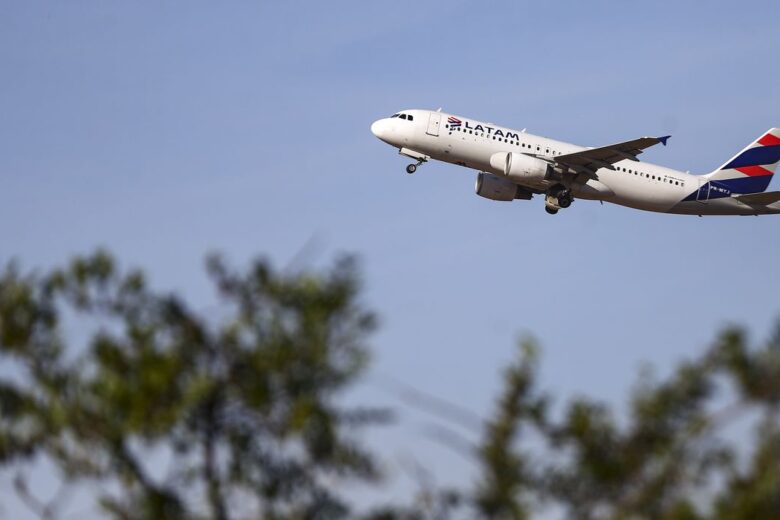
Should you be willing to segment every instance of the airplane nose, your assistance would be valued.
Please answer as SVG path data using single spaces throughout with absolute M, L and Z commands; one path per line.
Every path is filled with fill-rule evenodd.
M 371 131 L 376 137 L 381 139 L 382 137 L 383 132 L 384 128 L 383 120 L 378 120 L 373 123 L 372 124 L 370 128 Z

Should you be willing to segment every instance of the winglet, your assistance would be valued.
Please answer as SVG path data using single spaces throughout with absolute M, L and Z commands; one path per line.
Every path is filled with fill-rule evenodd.
M 666 147 L 667 141 L 671 136 L 672 135 L 665 135 L 667 136 L 658 137 L 657 139 Z

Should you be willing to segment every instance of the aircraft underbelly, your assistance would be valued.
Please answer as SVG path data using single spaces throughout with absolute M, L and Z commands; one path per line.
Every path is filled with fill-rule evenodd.
M 620 205 L 649 211 L 664 212 L 671 208 L 683 198 L 684 194 L 682 190 L 676 190 L 671 186 L 658 186 L 654 181 L 639 182 L 633 177 L 629 177 L 624 173 L 600 170 L 599 180 L 610 188 L 614 194 L 604 200 Z
M 626 206 L 650 211 L 665 212 L 674 206 L 680 199 L 680 197 L 674 197 L 669 194 L 658 194 L 651 191 L 627 190 L 622 191 L 616 190 L 616 196 L 609 202 L 612 202 Z
M 669 213 L 693 215 L 750 215 L 773 214 L 780 213 L 780 207 L 768 206 L 757 206 L 753 207 L 739 202 L 729 197 L 727 198 L 715 199 L 704 202 L 692 201 L 685 201 L 679 203 L 669 210 Z

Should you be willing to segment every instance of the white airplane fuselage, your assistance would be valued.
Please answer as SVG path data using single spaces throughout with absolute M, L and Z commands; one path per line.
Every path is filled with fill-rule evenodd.
M 591 175 L 574 175 L 550 169 L 545 178 L 523 180 L 511 179 L 513 183 L 527 189 L 529 193 L 544 194 L 555 186 L 565 186 L 574 198 L 604 201 L 632 208 L 654 212 L 699 215 L 750 215 L 780 213 L 780 203 L 758 206 L 745 204 L 738 199 L 727 184 L 709 180 L 706 176 L 699 176 L 653 164 L 627 158 L 595 170 Z M 371 131 L 384 142 L 400 149 L 400 153 L 418 160 L 418 164 L 431 159 L 450 163 L 505 178 L 505 173 L 496 162 L 497 153 L 513 153 L 526 155 L 554 163 L 556 157 L 583 151 L 589 148 L 547 138 L 525 132 L 439 111 L 419 110 L 405 110 L 390 118 L 380 119 L 371 126 Z M 407 119 L 400 119 L 399 114 L 407 115 Z

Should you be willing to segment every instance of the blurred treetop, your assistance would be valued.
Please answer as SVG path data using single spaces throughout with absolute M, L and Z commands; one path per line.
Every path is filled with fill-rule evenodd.
M 359 481 L 381 486 L 380 454 L 369 454 L 355 439 L 361 427 L 390 420 L 388 410 L 344 408 L 338 396 L 362 374 L 368 362 L 367 339 L 375 327 L 375 317 L 362 307 L 354 263 L 346 259 L 319 273 L 285 274 L 258 259 L 243 273 L 230 269 L 219 257 L 211 257 L 206 265 L 223 303 L 218 317 L 195 312 L 179 296 L 152 291 L 141 271 L 120 272 L 112 256 L 100 252 L 45 274 L 25 274 L 11 264 L 0 277 L 0 470 L 17 471 L 16 492 L 40 518 L 58 518 L 58 502 L 43 503 L 19 471 L 45 459 L 59 469 L 65 490 L 80 484 L 91 484 L 103 515 L 122 519 L 367 518 L 379 519 L 556 517 L 580 519 L 780 519 L 780 332 L 760 347 L 752 347 L 741 329 L 728 328 L 697 358 L 683 362 L 665 379 L 642 377 L 630 397 L 627 417 L 618 417 L 604 404 L 581 396 L 564 404 L 562 413 L 552 413 L 553 397 L 538 387 L 538 351 L 530 341 L 523 342 L 516 361 L 505 369 L 502 390 L 478 437 L 467 440 L 467 452 L 482 468 L 469 489 L 429 489 L 404 503 L 360 513 L 343 493 L 344 483 Z M 86 349 L 78 350 L 63 335 L 64 321 L 88 319 L 97 324 Z M 753 434 L 728 435 L 734 424 L 748 424 Z

